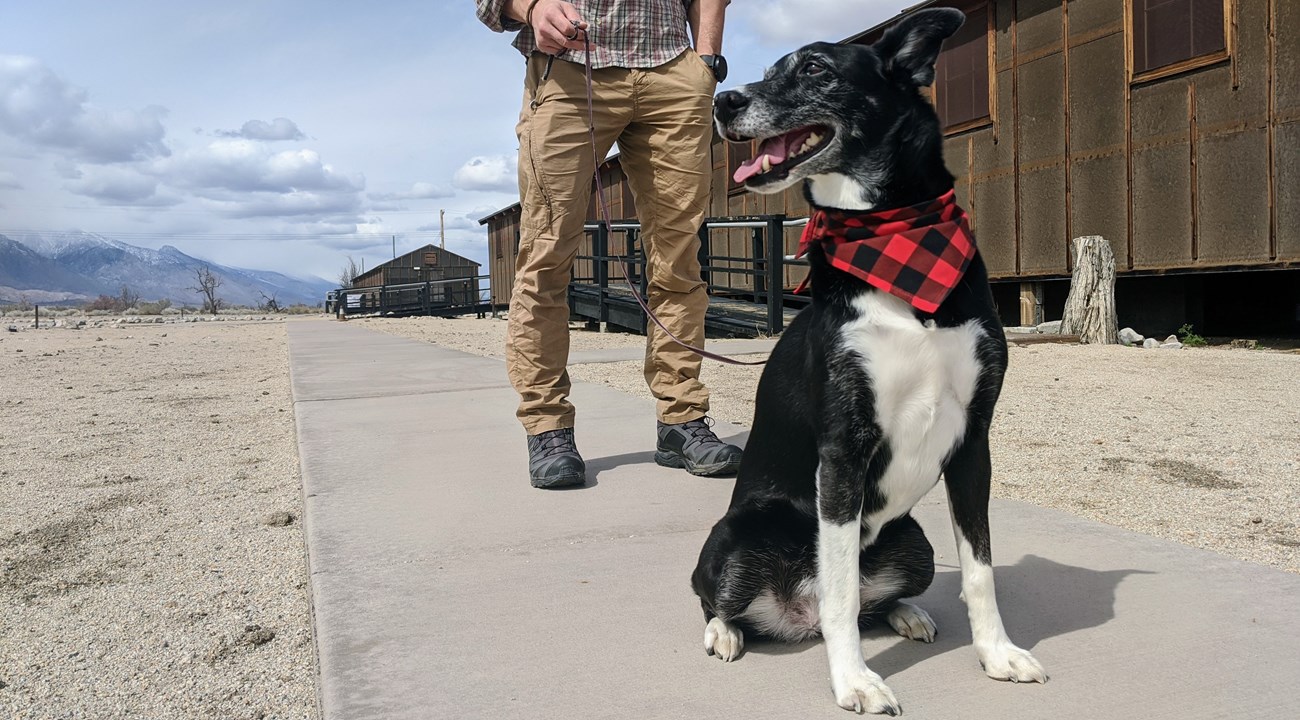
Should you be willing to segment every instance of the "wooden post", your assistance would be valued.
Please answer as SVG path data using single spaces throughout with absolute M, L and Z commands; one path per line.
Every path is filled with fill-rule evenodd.
M 1106 344 L 1118 344 L 1118 323 L 1114 297 L 1115 279 L 1115 259 L 1109 243 L 1102 236 L 1084 236 L 1073 240 L 1074 268 L 1071 284 L 1062 319 L 1060 334 L 1078 334 L 1083 343 Z
M 38 304 L 34 306 L 35 314 L 35 330 L 40 328 L 39 306 Z
M 1020 326 L 1035 326 L 1045 321 L 1043 309 L 1043 284 L 1039 282 L 1021 282 L 1020 287 Z

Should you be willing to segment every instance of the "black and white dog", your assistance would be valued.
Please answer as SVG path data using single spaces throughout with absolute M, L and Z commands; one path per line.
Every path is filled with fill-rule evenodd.
M 944 477 L 975 649 L 987 676 L 1019 682 L 1048 680 L 1040 663 L 1008 638 L 996 604 L 988 522 L 990 475 L 989 429 L 1008 357 L 983 263 L 972 247 L 964 274 L 932 313 L 835 267 L 821 245 L 809 251 L 812 304 L 793 321 L 773 351 L 758 386 L 755 416 L 729 509 L 711 531 L 692 579 L 707 621 L 704 640 L 706 651 L 728 662 L 740 656 L 745 633 L 782 640 L 824 636 L 835 700 L 844 709 L 894 715 L 901 711 L 894 694 L 864 661 L 859 627 L 882 618 L 904 637 L 931 642 L 936 630 L 927 612 L 903 600 L 927 589 L 934 574 L 933 550 L 909 510 Z M 937 115 L 918 89 L 931 83 L 940 46 L 965 20 L 960 10 L 936 9 L 912 13 L 871 46 L 813 43 L 783 58 L 760 81 L 717 95 L 714 120 L 729 141 L 763 140 L 756 157 L 736 173 L 749 190 L 773 194 L 801 181 L 814 209 L 853 213 L 918 205 L 946 195 L 954 182 L 944 166 Z

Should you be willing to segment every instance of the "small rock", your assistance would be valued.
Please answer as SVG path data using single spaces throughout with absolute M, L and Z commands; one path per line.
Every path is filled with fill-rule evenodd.
M 275 635 L 274 631 L 269 629 L 263 628 L 259 625 L 248 625 L 239 640 L 239 644 L 255 647 L 261 646 L 274 639 Z
M 1013 326 L 1004 328 L 1006 333 L 1029 334 L 1037 334 L 1039 331 L 1037 326 Z
M 1119 340 L 1122 345 L 1127 346 L 1139 345 L 1143 343 L 1146 338 L 1129 327 L 1119 330 Z
M 16 333 L 19 332 L 18 327 L 15 325 L 9 325 L 7 329 L 9 333 L 10 332 Z
M 294 521 L 294 517 L 291 513 L 283 511 L 277 511 L 263 516 L 261 520 L 262 524 L 275 527 L 281 527 L 289 525 Z
M 1037 327 L 1037 332 L 1045 334 L 1060 334 L 1061 330 L 1061 320 L 1040 323 Z
M 1157 340 L 1153 338 L 1146 338 L 1141 346 L 1145 349 L 1150 349 L 1159 347 L 1161 343 Z
M 1263 518 L 1260 516 L 1255 516 L 1250 519 L 1251 524 L 1260 524 L 1263 522 Z
M 98 336 L 97 336 L 95 340 L 97 342 L 103 342 L 103 338 Z
M 1165 349 L 1181 349 L 1184 345 L 1176 340 L 1172 342 L 1166 342 L 1159 345 L 1160 348 Z
M 1230 346 L 1235 349 L 1249 349 L 1253 350 L 1258 348 L 1258 341 L 1253 339 L 1235 339 L 1231 341 Z
M 1162 344 L 1178 343 L 1179 341 L 1176 335 L 1171 334 L 1164 339 Z

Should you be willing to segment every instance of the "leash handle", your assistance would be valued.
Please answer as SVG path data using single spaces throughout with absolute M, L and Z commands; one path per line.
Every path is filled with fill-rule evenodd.
M 757 366 L 766 364 L 767 360 L 745 361 L 696 347 L 681 340 L 671 331 L 665 325 L 649 307 L 632 282 L 627 269 L 627 263 L 621 255 L 614 255 L 623 278 L 634 299 L 650 320 L 676 344 L 703 357 L 728 364 L 743 366 Z M 586 56 L 585 71 L 590 143 L 594 160 L 594 179 L 602 219 L 608 228 L 612 223 L 600 176 L 601 159 L 598 155 L 594 124 L 594 112 L 591 45 L 587 31 L 577 27 L 575 22 L 575 29 L 583 35 Z

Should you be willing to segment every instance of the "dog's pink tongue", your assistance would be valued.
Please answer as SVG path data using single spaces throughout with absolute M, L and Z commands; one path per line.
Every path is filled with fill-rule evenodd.
M 796 143 L 801 144 L 812 131 L 804 128 L 763 140 L 755 156 L 741 164 L 734 173 L 733 178 L 736 183 L 743 183 L 748 179 L 763 172 L 762 164 L 765 156 L 768 160 L 770 167 L 785 161 L 791 153 L 793 147 L 797 147 Z

